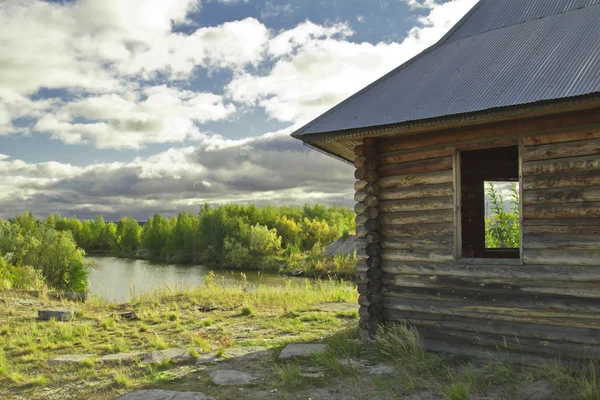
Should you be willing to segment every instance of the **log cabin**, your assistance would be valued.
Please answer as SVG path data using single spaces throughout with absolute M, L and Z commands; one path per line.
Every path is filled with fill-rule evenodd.
M 365 335 L 373 336 L 383 322 L 405 322 L 417 328 L 429 349 L 465 354 L 492 354 L 496 349 L 533 357 L 559 357 L 575 359 L 600 359 L 600 0 L 480 0 L 446 35 L 429 48 L 291 134 L 311 147 L 354 165 L 357 234 L 362 240 L 357 276 L 360 298 L 360 327 Z M 518 245 L 511 248 L 486 248 L 485 182 L 509 182 L 518 187 Z

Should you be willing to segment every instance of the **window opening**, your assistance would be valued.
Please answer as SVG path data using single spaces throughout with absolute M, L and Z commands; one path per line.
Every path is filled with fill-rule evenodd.
M 519 184 L 518 146 L 469 151 L 460 152 L 461 190 L 461 222 L 462 256 L 469 258 L 519 258 L 520 251 Z

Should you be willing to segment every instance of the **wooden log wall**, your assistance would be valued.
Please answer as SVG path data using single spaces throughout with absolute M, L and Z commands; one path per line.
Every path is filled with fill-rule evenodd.
M 473 349 L 500 349 L 543 356 L 600 359 L 600 111 L 586 116 L 520 124 L 511 132 L 501 126 L 492 127 L 401 138 L 383 138 L 357 152 L 357 174 L 369 175 L 359 171 L 369 160 L 370 181 L 357 181 L 357 211 L 361 212 L 359 234 L 365 237 L 370 232 L 378 231 L 378 263 L 359 262 L 359 284 L 361 311 L 361 327 L 370 328 L 369 321 L 404 321 L 416 326 L 431 349 L 445 349 L 472 354 Z M 523 258 L 514 260 L 465 260 L 455 253 L 455 213 L 453 159 L 454 151 L 519 145 L 522 180 Z M 364 202 L 370 196 L 371 201 L 377 198 L 377 213 L 363 214 L 369 208 Z M 375 281 L 380 291 L 370 292 Z M 569 123 L 581 126 L 565 129 Z
M 358 254 L 360 260 L 357 267 L 359 291 L 361 296 L 360 321 L 360 326 L 365 337 L 372 338 L 376 333 L 378 327 L 382 320 L 383 305 L 382 304 L 383 296 L 381 292 L 382 284 L 381 278 L 383 274 L 380 268 L 381 260 L 380 254 L 381 252 L 379 226 L 379 191 L 377 167 L 377 151 L 375 139 L 364 139 L 363 144 L 355 147 L 355 176 L 357 180 L 355 184 L 356 193 L 355 198 L 357 202 L 355 207 L 357 228 L 357 234 L 361 239 L 361 247 Z

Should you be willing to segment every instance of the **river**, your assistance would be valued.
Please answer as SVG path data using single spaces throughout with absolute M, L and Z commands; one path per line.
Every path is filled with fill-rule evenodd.
M 201 265 L 179 264 L 141 260 L 119 258 L 107 256 L 91 256 L 86 258 L 96 263 L 98 267 L 92 268 L 88 279 L 90 294 L 112 302 L 125 302 L 130 300 L 132 295 L 137 296 L 163 288 L 196 287 L 204 284 L 204 278 L 212 269 Z M 241 272 L 245 274 L 249 282 L 255 282 L 260 281 L 276 285 L 283 284 L 285 277 L 274 273 L 267 273 L 255 271 L 239 271 L 212 270 L 218 276 L 222 276 L 225 280 L 233 283 L 242 279 Z

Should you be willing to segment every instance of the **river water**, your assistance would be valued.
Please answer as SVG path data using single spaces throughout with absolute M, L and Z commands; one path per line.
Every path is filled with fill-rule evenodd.
M 127 302 L 131 297 L 153 292 L 158 289 L 171 288 L 195 287 L 204 285 L 204 278 L 212 269 L 201 265 L 179 264 L 120 258 L 105 256 L 93 256 L 85 258 L 96 263 L 98 267 L 92 268 L 88 279 L 90 294 L 112 302 Z M 263 282 L 275 285 L 283 285 L 286 278 L 275 273 L 267 273 L 255 271 L 243 271 L 249 282 Z M 222 277 L 227 282 L 238 282 L 242 280 L 241 271 L 212 270 L 218 276 Z

